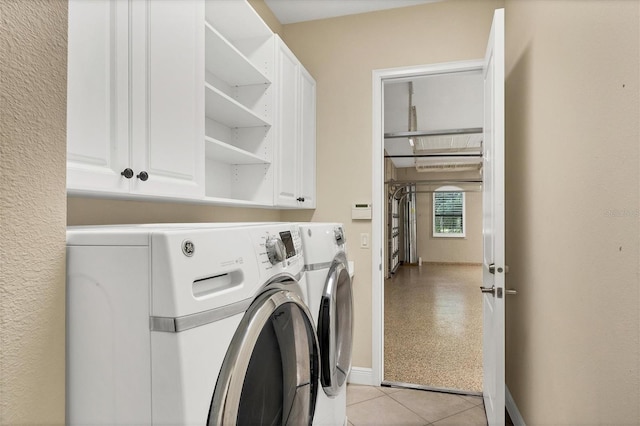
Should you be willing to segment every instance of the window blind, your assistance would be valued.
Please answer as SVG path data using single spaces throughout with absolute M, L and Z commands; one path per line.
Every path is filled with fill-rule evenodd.
M 464 230 L 463 211 L 464 207 L 463 192 L 443 192 L 434 192 L 434 234 L 463 234 Z

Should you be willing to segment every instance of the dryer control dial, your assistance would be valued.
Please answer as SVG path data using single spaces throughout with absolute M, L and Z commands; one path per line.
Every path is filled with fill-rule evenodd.
M 286 258 L 286 248 L 284 244 L 281 239 L 275 236 L 268 236 L 265 245 L 268 257 L 272 265 L 274 265 L 285 260 Z

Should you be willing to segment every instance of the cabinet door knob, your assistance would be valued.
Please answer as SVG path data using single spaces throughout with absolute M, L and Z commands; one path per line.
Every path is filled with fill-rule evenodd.
M 121 173 L 121 175 L 128 179 L 130 179 L 133 177 L 134 173 L 132 169 L 130 168 L 125 168 Z
M 148 173 L 145 171 L 141 171 L 136 177 L 142 181 L 147 181 L 149 177 Z
M 305 198 L 303 197 L 299 197 L 298 196 L 297 201 L 302 202 L 306 201 L 305 200 Z

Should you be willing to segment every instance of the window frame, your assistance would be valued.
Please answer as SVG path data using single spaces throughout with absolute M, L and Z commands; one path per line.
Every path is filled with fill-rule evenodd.
M 461 188 L 454 186 L 442 186 L 435 190 L 432 195 L 432 225 L 431 229 L 433 238 L 466 238 L 466 194 Z M 462 195 L 462 233 L 446 233 L 436 232 L 436 194 L 439 192 L 460 192 Z

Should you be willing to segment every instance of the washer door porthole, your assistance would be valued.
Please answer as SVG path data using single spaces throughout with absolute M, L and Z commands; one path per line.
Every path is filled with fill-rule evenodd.
M 258 296 L 246 312 L 233 338 L 223 364 L 213 396 L 207 425 L 246 425 L 261 424 L 284 425 L 310 425 L 313 419 L 319 378 L 318 348 L 312 320 L 307 307 L 299 296 L 291 291 L 280 289 L 271 289 Z

